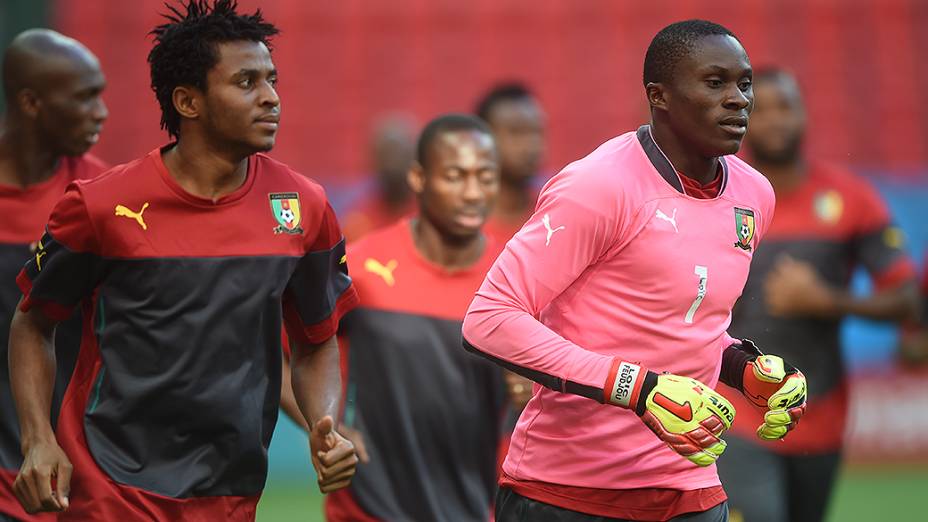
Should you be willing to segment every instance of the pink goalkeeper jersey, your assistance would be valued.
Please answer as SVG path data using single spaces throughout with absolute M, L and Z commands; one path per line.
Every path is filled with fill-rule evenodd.
M 519 419 L 503 469 L 513 479 L 598 489 L 662 488 L 692 490 L 720 485 L 715 466 L 701 468 L 673 452 L 645 426 L 633 411 L 602 404 L 604 386 L 615 358 L 636 362 L 653 371 L 689 376 L 714 387 L 718 380 L 722 350 L 732 342 L 726 332 L 733 307 L 746 282 L 753 252 L 773 218 L 774 193 L 767 179 L 733 155 L 721 158 L 722 177 L 719 197 L 701 200 L 686 195 L 676 171 L 655 143 L 647 125 L 637 130 L 610 140 L 584 158 L 569 165 L 547 183 L 539 197 L 535 213 L 496 260 L 469 309 L 463 326 L 466 347 L 511 368 L 522 367 L 540 384 Z

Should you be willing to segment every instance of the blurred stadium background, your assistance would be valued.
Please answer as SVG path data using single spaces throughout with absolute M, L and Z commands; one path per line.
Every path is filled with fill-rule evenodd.
M 383 114 L 403 110 L 421 122 L 442 111 L 470 111 L 478 95 L 499 80 L 522 79 L 536 91 L 548 115 L 547 171 L 553 172 L 611 136 L 640 125 L 648 115 L 641 87 L 641 60 L 653 34 L 669 22 L 687 18 L 707 18 L 730 27 L 743 40 L 755 66 L 778 65 L 796 72 L 804 89 L 811 122 L 808 145 L 818 156 L 848 166 L 870 178 L 886 197 L 900 226 L 908 233 L 912 254 L 922 267 L 928 242 L 928 106 L 922 94 L 927 83 L 928 1 L 920 0 L 660 0 L 640 1 L 482 0 L 342 0 L 337 2 L 293 0 L 239 0 L 244 7 L 260 7 L 282 31 L 275 48 L 283 107 L 282 131 L 273 155 L 324 184 L 336 209 L 342 213 L 371 190 L 367 144 L 372 124 Z M 928 486 L 928 370 L 898 363 L 896 330 L 852 319 L 844 329 L 854 393 L 848 460 L 832 508 L 830 521 L 918 520 Z M 0 48 L 25 27 L 50 26 L 82 41 L 100 57 L 109 85 L 104 97 L 111 113 L 95 153 L 113 164 L 132 159 L 165 142 L 155 100 L 148 86 L 148 31 L 158 22 L 163 0 L 0 0 Z M 320 520 L 320 496 L 315 490 L 305 442 L 292 423 L 282 419 L 272 446 L 269 485 L 259 511 L 259 521 Z M 865 292 L 869 282 L 861 275 L 854 287 Z

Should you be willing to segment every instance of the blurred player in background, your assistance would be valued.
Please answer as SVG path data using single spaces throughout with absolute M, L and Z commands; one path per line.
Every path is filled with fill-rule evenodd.
M 323 493 L 347 486 L 357 461 L 352 445 L 333 429 L 341 392 L 335 334 L 340 316 L 357 303 L 344 258 L 344 242 L 322 187 L 264 155 L 275 143 L 280 114 L 276 72 L 267 43 L 277 32 L 260 14 L 238 14 L 234 0 L 191 1 L 173 8 L 165 23 L 151 31 L 156 42 L 149 56 L 152 86 L 162 111 L 162 125 L 176 141 L 92 180 L 73 183 L 53 210 L 39 249 L 17 278 L 24 297 L 12 321 L 10 339 L 11 385 L 22 430 L 24 462 L 13 489 L 27 511 L 60 511 L 59 521 L 182 520 L 252 521 L 266 479 L 268 447 L 277 418 L 280 386 L 282 309 L 291 345 L 294 393 L 310 430 L 311 456 Z M 83 342 L 71 385 L 66 392 L 56 435 L 48 420 L 55 371 L 52 333 L 77 305 L 83 307 Z
M 922 365 L 928 362 L 928 259 L 925 259 L 920 284 L 921 316 L 918 320 L 907 323 L 901 333 L 900 344 L 900 356 L 903 363 L 910 365 Z
M 847 315 L 898 322 L 917 317 L 918 301 L 914 267 L 903 247 L 903 238 L 878 193 L 861 178 L 807 156 L 801 151 L 807 117 L 796 79 L 783 70 L 769 69 L 755 73 L 755 106 L 746 140 L 754 164 L 770 181 L 777 195 L 776 217 L 755 260 L 743 294 L 734 311 L 730 332 L 735 336 L 751 336 L 759 345 L 801 367 L 809 379 L 811 400 L 800 428 L 783 443 L 764 443 L 753 438 L 753 425 L 762 415 L 734 394 L 732 401 L 739 413 L 725 458 L 720 461 L 720 473 L 733 509 L 749 522 L 817 522 L 823 519 L 841 459 L 841 450 L 848 409 L 848 393 L 839 340 L 840 321 Z M 854 296 L 848 287 L 855 268 L 864 267 L 873 278 L 876 290 L 869 296 Z
M 709 21 L 690 20 L 664 27 L 651 42 L 644 61 L 644 85 L 651 108 L 651 124 L 608 141 L 590 155 L 567 166 L 542 189 L 535 212 L 495 262 L 466 314 L 463 331 L 467 348 L 544 385 L 529 401 L 517 425 L 503 469 L 496 505 L 496 521 L 537 520 L 579 521 L 624 520 L 727 521 L 726 497 L 713 464 L 726 448 L 719 436 L 731 425 L 735 410 L 712 388 L 720 378 L 762 402 L 770 411 L 757 430 L 761 436 L 779 440 L 794 426 L 805 403 L 803 375 L 777 357 L 759 355 L 752 343 L 733 339 L 727 333 L 731 310 L 746 281 L 753 252 L 773 219 L 774 193 L 765 178 L 736 157 L 753 104 L 751 64 L 741 44 L 730 31 Z
M 347 358 L 347 394 L 344 422 L 352 428 L 370 460 L 360 465 L 351 487 L 327 497 L 326 509 L 327 520 L 345 522 L 410 520 L 459 522 L 488 520 L 496 486 L 496 447 L 506 400 L 500 367 L 460 350 L 461 323 L 467 306 L 502 245 L 481 232 L 499 189 L 499 167 L 493 139 L 485 123 L 474 116 L 452 114 L 438 117 L 424 128 L 418 144 L 417 162 L 409 172 L 409 184 L 418 199 L 419 215 L 372 234 L 349 248 L 349 258 L 360 268 L 354 277 L 363 305 L 345 317 L 339 336 L 343 357 Z
M 526 87 L 519 83 L 507 83 L 494 87 L 477 103 L 476 114 L 490 125 L 499 153 L 501 181 L 499 197 L 492 218 L 487 224 L 486 233 L 498 238 L 504 243 L 516 233 L 533 213 L 538 190 L 532 185 L 537 182 L 545 150 L 545 115 L 538 101 Z
M 96 143 L 108 113 L 101 97 L 106 82 L 96 57 L 79 42 L 48 29 L 33 29 L 17 35 L 3 55 L 2 81 L 7 111 L 0 124 L 0 275 L 0 425 L 0 521 L 53 519 L 52 515 L 28 516 L 18 503 L 11 487 L 22 462 L 19 427 L 9 385 L 8 354 L 9 325 L 21 295 L 15 280 L 24 263 L 36 254 L 37 244 L 52 208 L 71 181 L 94 177 L 106 168 L 101 161 L 86 153 Z M 52 398 L 51 418 L 54 425 L 62 396 L 72 373 L 80 344 L 80 319 L 76 316 L 60 324 L 56 331 L 56 376 Z
M 406 181 L 408 170 L 414 160 L 415 138 L 415 125 L 412 117 L 402 114 L 395 114 L 384 117 L 377 122 L 372 133 L 370 145 L 370 157 L 376 180 L 375 192 L 361 201 L 343 219 L 345 240 L 351 242 L 362 237 L 368 232 L 387 226 L 410 214 L 415 208 L 413 198 Z

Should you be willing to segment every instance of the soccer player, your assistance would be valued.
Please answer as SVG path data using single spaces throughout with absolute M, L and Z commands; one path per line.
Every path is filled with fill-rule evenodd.
M 532 214 L 537 194 L 532 184 L 537 180 L 545 148 L 545 115 L 538 101 L 526 87 L 519 83 L 505 83 L 492 88 L 477 104 L 476 114 L 490 125 L 499 151 L 501 182 L 499 198 L 492 218 L 487 224 L 486 232 L 498 238 L 504 243 L 514 235 Z
M 371 234 L 349 248 L 349 258 L 364 268 L 353 277 L 364 304 L 345 317 L 339 339 L 347 360 L 347 398 L 343 421 L 362 436 L 370 461 L 361 464 L 350 487 L 327 497 L 326 514 L 328 521 L 361 522 L 378 520 L 487 521 L 496 488 L 496 447 L 506 399 L 500 367 L 460 350 L 460 328 L 466 308 L 499 250 L 495 241 L 480 232 L 499 189 L 499 171 L 494 143 L 486 124 L 474 116 L 450 114 L 436 118 L 423 129 L 418 145 L 417 162 L 409 172 L 409 183 L 418 200 L 418 215 Z
M 311 455 L 323 493 L 347 486 L 357 461 L 352 445 L 332 428 L 339 403 L 338 347 L 334 336 L 340 316 L 357 302 L 348 276 L 341 233 L 321 187 L 261 153 L 275 145 L 281 105 L 275 89 L 277 75 L 267 42 L 278 31 L 258 13 L 238 14 L 235 1 L 188 1 L 153 30 L 155 44 L 149 56 L 152 86 L 162 111 L 162 124 L 175 141 L 95 179 L 72 183 L 53 210 L 39 249 L 17 278 L 24 296 L 12 322 L 10 340 L 11 383 L 22 432 L 24 462 L 13 488 L 26 511 L 60 511 L 59 520 L 251 521 L 266 478 L 268 447 L 277 417 L 281 375 L 280 318 L 285 321 L 292 351 L 292 378 L 297 400 L 310 429 Z M 56 324 L 79 305 L 84 319 L 83 341 L 74 375 L 64 398 L 56 435 L 47 420 L 55 371 L 52 335 Z
M 412 213 L 414 209 L 412 195 L 406 182 L 406 176 L 409 168 L 414 160 L 415 134 L 414 124 L 410 117 L 399 114 L 395 114 L 384 118 L 376 124 L 371 137 L 370 148 L 371 163 L 376 177 L 376 191 L 360 202 L 343 220 L 344 235 L 349 243 L 362 237 L 369 232 L 389 225 Z
M 746 139 L 754 164 L 770 181 L 777 195 L 776 218 L 766 235 L 764 248 L 755 256 L 751 273 L 734 313 L 730 330 L 733 336 L 749 336 L 760 345 L 800 366 L 809 378 L 810 405 L 800 427 L 783 443 L 764 443 L 753 438 L 752 425 L 760 415 L 735 396 L 731 399 L 740 415 L 728 440 L 730 449 L 718 468 L 733 509 L 750 522 L 817 522 L 823 520 L 840 462 L 842 441 L 848 412 L 848 393 L 839 339 L 840 321 L 847 315 L 899 322 L 917 317 L 918 297 L 914 265 L 904 251 L 901 232 L 892 223 L 889 212 L 877 192 L 861 178 L 805 155 L 802 150 L 806 114 L 796 79 L 782 70 L 770 69 L 755 74 L 756 107 Z M 847 286 L 856 267 L 864 267 L 874 279 L 876 291 L 866 296 L 854 296 Z
M 43 520 L 28 515 L 18 503 L 12 489 L 13 482 L 22 462 L 18 423 L 9 385 L 7 340 L 9 336 L 9 325 L 21 294 L 15 283 L 16 276 L 26 261 L 35 254 L 37 243 L 53 206 L 71 181 L 93 177 L 105 170 L 104 163 L 87 152 L 97 140 L 108 113 L 101 97 L 106 81 L 95 56 L 79 42 L 48 29 L 34 29 L 22 33 L 13 40 L 3 55 L 2 81 L 7 111 L 0 124 L 0 213 L 3 217 L 0 227 L 0 375 L 0 521 L 17 520 Z M 80 342 L 80 322 L 77 316 L 59 325 L 56 334 L 56 360 L 58 367 L 52 400 L 52 418 L 54 422 L 61 399 L 74 366 Z
M 466 315 L 463 328 L 465 347 L 539 383 L 520 418 L 502 471 L 495 520 L 655 520 L 720 521 L 727 519 L 727 503 L 714 464 L 726 447 L 720 436 L 731 424 L 735 412 L 726 399 L 712 389 L 719 379 L 747 392 L 769 412 L 758 428 L 758 436 L 780 439 L 796 424 L 805 402 L 803 375 L 778 357 L 760 355 L 753 343 L 733 339 L 726 333 L 732 308 L 746 281 L 752 256 L 773 219 L 774 193 L 765 178 L 736 157 L 753 104 L 751 65 L 741 43 L 728 29 L 709 21 L 689 20 L 664 27 L 652 40 L 644 61 L 644 87 L 651 110 L 651 123 L 606 142 L 586 157 L 567 166 L 543 187 L 534 214 L 509 243 L 491 268 Z

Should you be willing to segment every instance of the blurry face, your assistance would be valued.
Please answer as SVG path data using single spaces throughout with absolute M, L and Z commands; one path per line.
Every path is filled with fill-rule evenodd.
M 105 86 L 105 79 L 96 60 L 89 57 L 85 60 L 62 62 L 49 77 L 48 86 L 44 88 L 39 96 L 36 117 L 38 128 L 46 143 L 58 153 L 69 156 L 77 156 L 86 152 L 98 141 L 103 123 L 109 115 L 101 96 Z
M 544 130 L 544 115 L 540 107 L 533 98 L 503 101 L 496 104 L 488 115 L 489 123 L 493 131 L 499 154 L 500 167 L 504 176 L 510 181 L 521 181 L 538 173 L 545 150 Z
M 268 49 L 262 42 L 237 41 L 218 44 L 219 62 L 208 72 L 204 117 L 208 132 L 220 142 L 227 142 L 232 147 L 243 150 L 247 154 L 269 150 L 274 146 L 280 117 L 280 101 L 276 91 L 277 73 Z
M 746 138 L 752 156 L 759 161 L 766 163 L 781 164 L 790 164 L 798 159 L 805 127 L 806 117 L 800 94 L 794 81 L 786 78 L 774 78 L 755 84 L 755 109 L 751 119 L 750 129 Z
M 491 210 L 499 190 L 499 167 L 492 137 L 486 133 L 471 130 L 441 133 L 432 144 L 426 165 L 413 170 L 410 177 L 410 185 L 419 197 L 421 210 L 435 226 L 445 234 L 462 240 L 478 235 Z
M 736 153 L 747 130 L 748 117 L 753 108 L 752 73 L 751 65 L 742 46 L 735 38 L 728 36 L 709 36 L 701 39 L 694 50 L 679 61 L 675 68 L 673 79 L 665 85 L 665 99 L 671 128 L 679 139 L 694 151 L 705 157 L 714 157 Z

